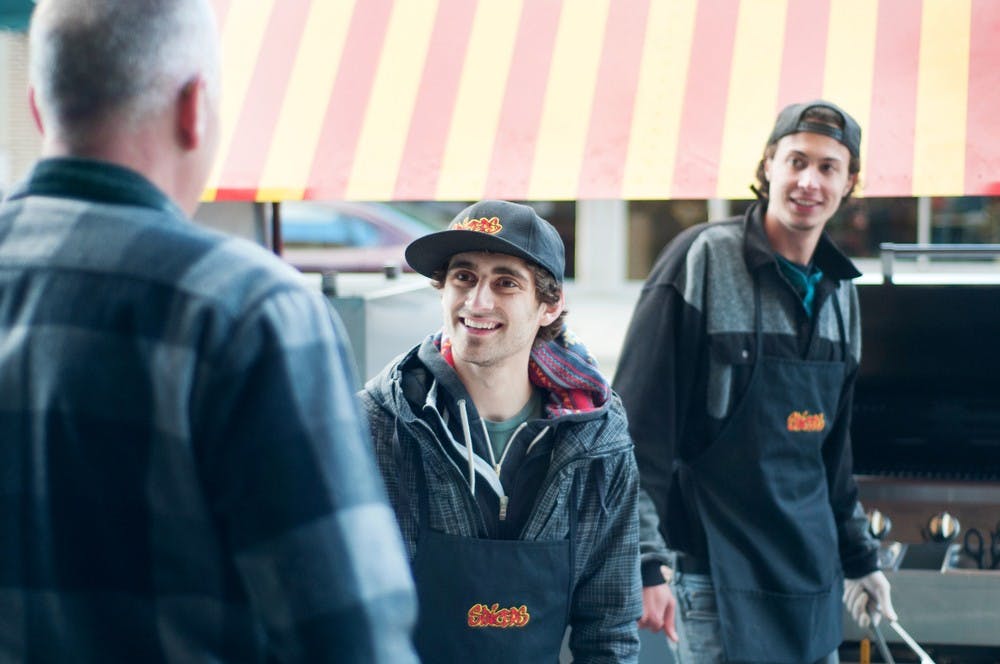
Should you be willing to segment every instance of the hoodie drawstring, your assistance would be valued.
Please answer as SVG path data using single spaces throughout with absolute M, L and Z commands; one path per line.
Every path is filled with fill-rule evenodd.
M 461 422 L 468 458 L 469 482 L 471 495 L 475 496 L 475 483 L 476 477 L 474 461 L 474 453 L 471 441 L 471 434 L 466 407 L 466 403 L 465 399 L 459 399 L 457 403 L 460 412 Z
M 527 456 L 535 445 L 537 443 L 544 437 L 551 427 L 546 425 L 542 430 L 529 444 L 525 452 L 525 456 Z
M 475 454 L 472 443 L 471 431 L 468 417 L 466 399 L 460 399 L 456 401 L 459 411 L 464 441 L 467 455 L 470 492 L 475 497 L 476 472 L 475 467 Z M 495 460 L 492 445 L 485 422 L 480 419 L 491 462 L 498 478 L 504 461 L 511 447 L 511 443 L 520 431 L 527 427 L 527 422 L 521 423 L 508 440 L 499 460 Z M 500 481 L 499 510 L 499 520 L 503 522 L 506 518 L 509 499 Z M 546 425 L 535 437 L 527 447 L 526 454 L 531 451 L 532 447 L 545 436 L 551 428 Z

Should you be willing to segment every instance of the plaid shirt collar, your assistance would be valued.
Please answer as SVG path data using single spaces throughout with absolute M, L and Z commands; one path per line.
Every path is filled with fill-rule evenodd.
M 45 158 L 37 162 L 24 182 L 11 192 L 9 199 L 13 200 L 33 195 L 75 199 L 101 203 L 147 207 L 164 211 L 182 219 L 184 214 L 166 195 L 141 174 L 125 167 L 104 161 L 72 157 Z

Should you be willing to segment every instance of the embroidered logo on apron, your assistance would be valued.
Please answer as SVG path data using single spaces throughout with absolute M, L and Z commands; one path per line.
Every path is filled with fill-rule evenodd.
M 499 609 L 499 603 L 495 603 L 491 606 L 476 604 L 469 609 L 467 616 L 468 626 L 473 627 L 489 627 L 506 629 L 514 627 L 521 628 L 527 625 L 530 619 L 530 615 L 526 606 Z
M 812 414 L 807 411 L 794 411 L 787 416 L 787 430 L 791 432 L 816 432 L 823 431 L 825 427 L 825 415 L 822 413 Z
M 502 230 L 502 226 L 498 217 L 470 219 L 467 217 L 461 222 L 456 223 L 450 228 L 453 230 L 470 230 L 490 234 L 495 234 Z

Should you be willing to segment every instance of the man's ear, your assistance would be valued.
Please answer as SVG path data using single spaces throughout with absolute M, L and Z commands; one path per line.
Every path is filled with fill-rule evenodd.
M 858 174 L 853 174 L 849 176 L 843 192 L 842 197 L 846 197 L 847 195 L 855 185 L 858 178 Z
M 36 126 L 41 134 L 45 136 L 45 131 L 40 111 L 37 104 L 36 97 L 36 92 L 34 86 L 29 86 L 28 91 L 29 104 L 32 116 Z
M 187 82 L 181 89 L 176 102 L 177 114 L 177 119 L 176 123 L 178 140 L 182 148 L 186 150 L 195 150 L 200 146 L 204 137 L 206 122 L 206 110 L 205 99 L 206 89 L 205 80 L 199 75 Z
M 560 291 L 559 299 L 556 303 L 550 304 L 543 304 L 544 309 L 540 323 L 542 327 L 549 325 L 555 321 L 563 311 L 565 304 L 564 294 Z

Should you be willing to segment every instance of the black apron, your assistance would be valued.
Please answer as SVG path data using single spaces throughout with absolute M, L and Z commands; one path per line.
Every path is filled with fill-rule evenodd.
M 842 640 L 841 577 L 837 532 L 828 498 L 827 478 L 821 452 L 822 443 L 836 413 L 846 373 L 847 344 L 843 318 L 834 294 L 834 300 L 844 361 L 834 362 L 798 360 L 763 356 L 760 287 L 757 276 L 754 280 L 755 332 L 755 360 L 747 392 L 706 452 L 678 471 L 689 474 L 698 509 L 706 533 L 710 565 L 719 611 L 726 661 L 743 662 L 814 662 L 834 651 Z
M 573 546 L 576 528 L 576 482 L 570 494 L 569 540 L 542 541 L 502 540 L 463 537 L 436 532 L 428 528 L 429 509 L 425 481 L 419 489 L 421 531 L 413 564 L 413 572 L 419 599 L 419 615 L 414 641 L 422 661 L 428 664 L 463 662 L 510 664 L 514 662 L 558 662 L 561 645 L 569 618 L 570 599 L 573 589 Z

